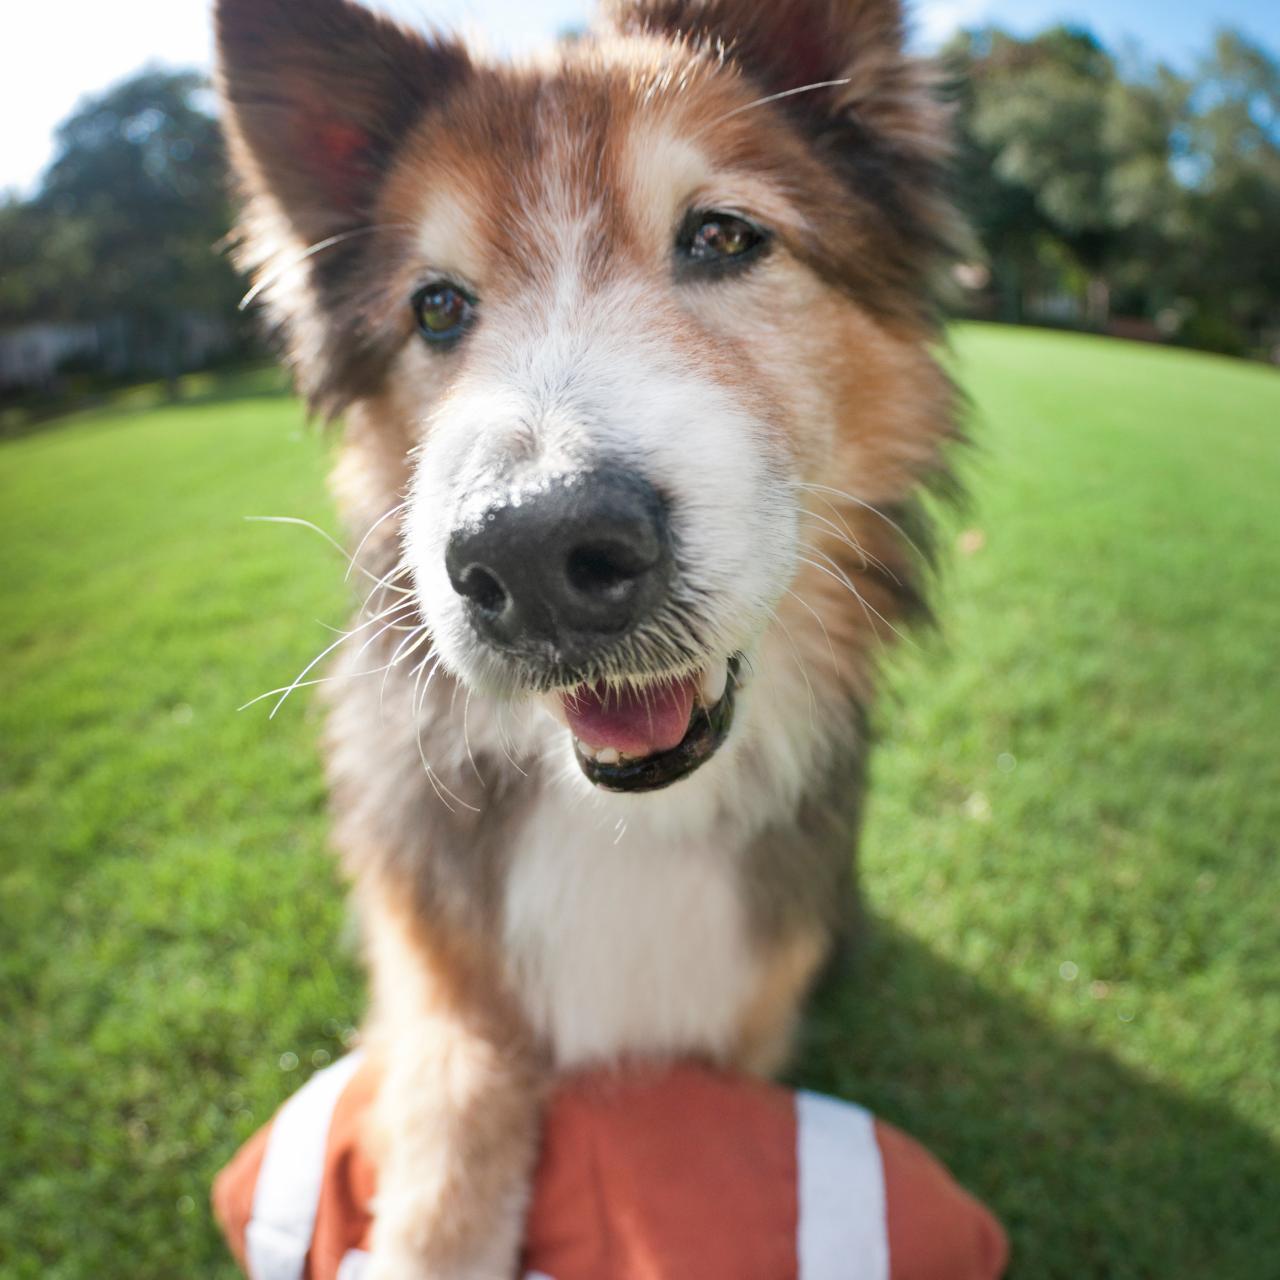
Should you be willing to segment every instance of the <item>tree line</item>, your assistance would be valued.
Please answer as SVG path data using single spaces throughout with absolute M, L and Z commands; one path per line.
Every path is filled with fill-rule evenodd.
M 943 52 L 958 110 L 958 187 L 989 282 L 978 302 L 1006 321 L 1061 319 L 1104 331 L 1118 318 L 1146 323 L 1154 336 L 1227 353 L 1271 355 L 1280 344 L 1280 65 L 1268 51 L 1233 31 L 1223 31 L 1189 74 L 1108 51 L 1088 31 L 1059 26 L 1027 40 L 991 27 L 959 34 Z
M 20 365 L 23 352 L 37 376 L 47 374 L 50 357 L 58 361 L 55 382 L 89 384 L 105 379 L 167 378 L 246 351 L 249 329 L 236 314 L 241 287 L 219 246 L 230 225 L 231 209 L 225 175 L 225 152 L 206 79 L 199 72 L 146 69 L 99 95 L 86 99 L 56 130 L 54 156 L 32 196 L 0 200 L 0 395 L 6 366 Z
M 1086 30 L 1059 26 L 1025 39 L 993 26 L 959 33 L 942 52 L 947 90 L 954 99 L 958 140 L 954 185 L 973 232 L 968 264 L 959 274 L 968 310 L 1012 322 L 1055 323 L 1154 338 L 1235 354 L 1273 357 L 1280 348 L 1280 65 L 1265 48 L 1227 30 L 1190 71 L 1180 71 L 1107 49 Z M 231 221 L 222 143 L 206 81 L 197 72 L 148 69 L 80 105 L 58 130 L 54 157 L 32 196 L 0 198 L 0 395 L 13 392 L 15 335 L 39 334 L 59 380 L 76 368 L 85 376 L 167 376 L 251 349 L 251 331 L 236 310 L 241 287 L 218 247 Z

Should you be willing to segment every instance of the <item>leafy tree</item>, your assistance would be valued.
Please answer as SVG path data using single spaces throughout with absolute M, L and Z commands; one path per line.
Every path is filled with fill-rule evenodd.
M 1092 35 L 1076 28 L 1056 27 L 1026 42 L 994 28 L 970 38 L 973 92 L 966 124 L 974 145 L 989 166 L 1003 215 L 1019 219 L 1015 231 L 1035 241 L 1050 233 L 1089 276 L 1090 319 L 1100 324 L 1106 321 L 1108 289 L 1105 278 L 1126 220 L 1111 183 L 1118 158 L 1113 152 L 1116 142 L 1130 149 L 1123 129 L 1110 127 L 1111 116 L 1125 98 L 1115 62 Z
M 1159 66 L 1127 77 L 1118 77 L 1109 85 L 1100 142 L 1107 166 L 1105 194 L 1111 231 L 1105 267 L 1113 300 L 1120 300 L 1126 313 L 1153 315 L 1167 309 L 1176 299 L 1178 287 L 1173 268 L 1176 245 L 1188 235 L 1184 186 L 1175 173 L 1175 141 L 1185 115 L 1190 85 L 1165 67 Z
M 223 146 L 217 122 L 206 108 L 207 83 L 197 73 L 148 69 L 83 103 L 57 130 L 55 156 L 33 201 L 0 206 L 0 261 L 7 263 L 0 286 L 0 319 L 111 320 L 122 325 L 136 366 L 171 375 L 178 371 L 177 336 L 180 316 L 191 311 L 234 317 L 237 281 L 214 247 L 229 225 Z
M 1187 233 L 1178 252 L 1179 281 L 1186 296 L 1194 301 L 1190 337 L 1201 344 L 1231 349 L 1241 344 L 1232 332 L 1257 337 L 1269 330 L 1280 332 L 1280 64 L 1261 47 L 1236 33 L 1225 31 L 1218 35 L 1213 52 L 1201 65 L 1192 90 L 1183 136 L 1182 168 L 1185 174 Z
M 975 115 L 990 92 L 990 59 L 994 49 L 1010 38 L 992 27 L 980 31 L 958 33 L 945 52 L 945 60 L 950 70 L 956 107 L 958 146 L 956 169 L 959 198 L 992 264 L 1003 318 L 1010 322 L 1021 322 L 1023 292 L 1034 271 L 1041 242 L 1051 226 L 1037 204 L 1033 189 L 1003 171 L 999 163 L 1001 146 L 974 128 Z
M 0 276 L 0 326 L 23 324 L 33 319 L 56 320 L 68 318 L 68 283 L 88 275 L 90 263 L 82 224 L 74 220 L 56 217 L 32 203 L 11 199 L 0 204 Z
M 1186 340 L 1241 352 L 1280 322 L 1280 67 L 1264 49 L 1226 31 L 1193 77 L 1183 77 L 1162 66 L 1121 65 L 1088 32 L 1059 26 L 1027 41 L 990 27 L 959 35 L 946 52 L 958 76 L 961 192 L 993 266 L 1005 318 L 1019 319 L 1027 288 L 1049 280 L 1058 291 L 1079 279 L 1091 324 L 1104 326 L 1114 299 L 1130 314 L 1186 320 Z

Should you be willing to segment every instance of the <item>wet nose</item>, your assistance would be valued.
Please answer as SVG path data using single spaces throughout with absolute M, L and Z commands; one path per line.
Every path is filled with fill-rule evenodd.
M 659 608 L 669 589 L 673 567 L 666 507 L 653 487 L 634 471 L 604 468 L 548 481 L 542 485 L 503 495 L 455 529 L 446 548 L 446 565 L 453 588 L 463 600 L 476 631 L 500 649 L 545 655 L 550 648 L 560 662 L 580 661 L 639 625 Z

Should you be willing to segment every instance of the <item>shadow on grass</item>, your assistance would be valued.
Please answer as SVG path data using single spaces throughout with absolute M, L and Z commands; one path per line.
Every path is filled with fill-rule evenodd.
M 875 921 L 871 938 L 819 992 L 792 1082 L 856 1100 L 919 1138 L 1002 1217 L 1013 1242 L 1012 1276 L 1029 1280 L 1212 1277 L 1216 1280 L 1255 1280 L 1280 1272 L 1280 1152 L 1270 1140 L 1222 1107 L 1187 1098 L 1119 1063 L 1113 1056 L 1045 1023 L 1021 998 L 996 992 L 936 956 L 917 940 Z

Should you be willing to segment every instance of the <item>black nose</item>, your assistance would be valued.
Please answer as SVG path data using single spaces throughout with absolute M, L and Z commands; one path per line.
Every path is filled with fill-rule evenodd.
M 497 647 L 564 662 L 580 661 L 599 651 L 602 645 L 636 627 L 660 605 L 670 585 L 672 563 L 666 507 L 654 489 L 636 473 L 610 467 L 551 480 L 543 485 L 500 496 L 453 532 L 446 551 L 446 566 L 454 589 L 466 602 L 471 620 L 479 632 Z

